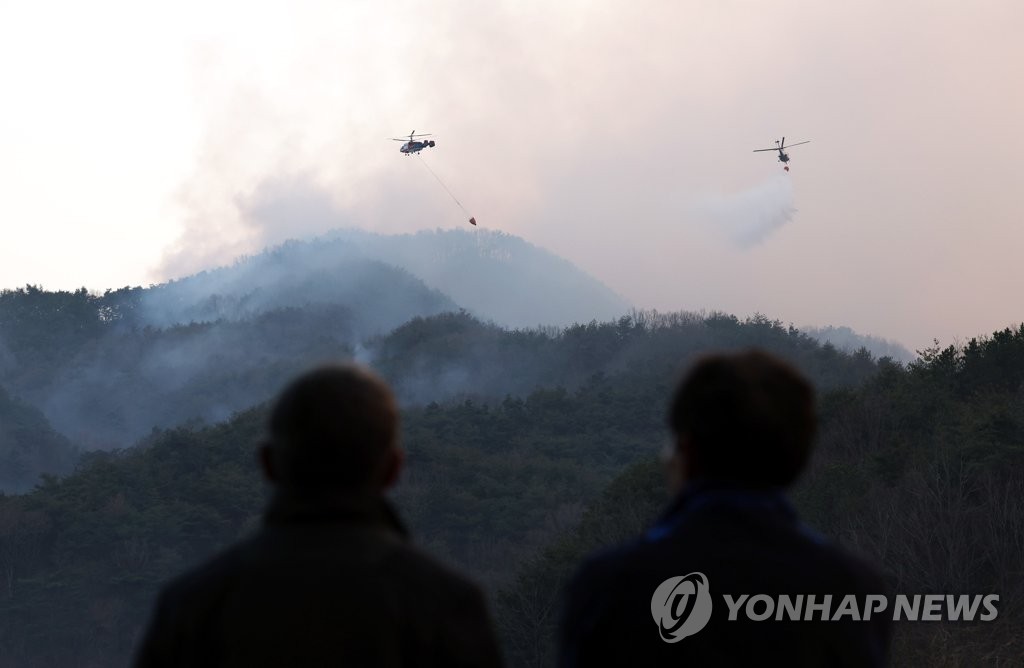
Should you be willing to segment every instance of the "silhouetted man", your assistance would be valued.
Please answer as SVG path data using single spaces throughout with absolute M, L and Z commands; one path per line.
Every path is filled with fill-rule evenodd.
M 677 389 L 669 412 L 675 439 L 669 470 L 681 490 L 659 522 L 635 543 L 590 558 L 571 583 L 561 629 L 560 663 L 563 667 L 604 665 L 773 666 L 873 666 L 885 663 L 892 606 L 878 612 L 887 587 L 870 567 L 827 542 L 800 523 L 781 490 L 795 481 L 807 462 L 816 428 L 814 393 L 808 382 L 789 366 L 762 352 L 707 357 L 697 364 Z
M 382 493 L 396 481 L 404 459 L 398 443 L 398 412 L 390 389 L 373 374 L 351 365 L 317 369 L 299 378 L 285 390 L 270 413 L 268 442 L 259 450 L 263 471 L 276 490 L 258 533 L 165 587 L 136 660 L 136 667 L 177 666 L 497 666 L 501 661 L 483 596 L 475 586 L 416 550 Z

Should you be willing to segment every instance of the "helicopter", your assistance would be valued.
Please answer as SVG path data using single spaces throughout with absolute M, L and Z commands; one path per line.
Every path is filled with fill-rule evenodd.
M 785 171 L 789 171 L 788 163 L 790 159 L 788 155 L 784 150 L 786 148 L 785 143 L 785 137 L 783 137 L 781 141 L 776 140 L 776 148 L 760 149 L 755 150 L 752 152 L 779 151 L 778 160 L 784 163 L 784 167 Z M 810 143 L 809 139 L 808 141 L 799 142 L 795 144 L 791 144 L 790 147 Z
M 407 139 L 403 138 L 392 138 L 393 141 L 399 141 L 404 142 L 400 148 L 400 152 L 407 155 L 411 155 L 420 151 L 428 147 L 435 147 L 435 142 L 431 140 L 422 140 L 424 141 L 415 140 L 416 137 L 425 137 L 432 136 L 430 133 L 417 135 L 413 130 Z

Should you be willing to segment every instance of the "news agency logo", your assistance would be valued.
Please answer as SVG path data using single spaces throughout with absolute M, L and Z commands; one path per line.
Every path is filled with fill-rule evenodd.
M 843 596 L 806 594 L 768 596 L 764 594 L 734 596 L 724 593 L 722 597 L 728 612 L 727 622 L 736 622 L 742 615 L 749 621 L 866 621 L 890 611 L 892 621 L 994 621 L 998 616 L 999 594 L 968 595 L 964 594 L 896 595 L 892 607 L 887 595 Z M 687 575 L 668 578 L 657 587 L 651 599 L 651 614 L 659 629 L 660 638 L 667 643 L 675 643 L 702 630 L 709 621 L 713 607 L 708 578 L 703 573 L 694 572 Z
M 707 577 L 703 573 L 694 572 L 684 576 L 671 577 L 660 584 L 655 591 L 651 601 L 651 613 L 658 626 L 661 639 L 668 643 L 675 643 L 702 630 L 709 620 L 712 612 L 712 601 Z

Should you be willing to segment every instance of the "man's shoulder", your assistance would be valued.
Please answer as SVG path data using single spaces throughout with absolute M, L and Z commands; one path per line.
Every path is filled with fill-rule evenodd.
M 878 568 L 849 550 L 798 524 L 777 538 L 777 542 L 758 545 L 719 540 L 714 527 L 697 522 L 678 527 L 670 536 L 655 536 L 652 531 L 619 546 L 594 553 L 582 563 L 572 581 L 576 590 L 587 589 L 612 593 L 618 588 L 631 586 L 641 579 L 646 585 L 653 578 L 681 575 L 694 571 L 726 576 L 725 580 L 764 580 L 782 588 L 788 586 L 843 590 L 853 593 L 880 593 L 886 590 L 885 578 Z
M 173 609 L 183 605 L 192 605 L 204 598 L 216 598 L 216 593 L 231 588 L 231 581 L 239 575 L 239 565 L 242 561 L 244 552 L 250 548 L 256 537 L 252 537 L 234 544 L 169 580 L 161 589 L 161 598 L 164 605 Z
M 171 580 L 164 586 L 162 594 L 166 602 L 171 605 L 204 598 L 217 598 L 219 594 L 232 588 L 235 581 L 251 577 L 254 571 L 266 570 L 269 566 L 262 562 L 269 543 L 279 544 L 277 537 L 272 537 L 264 530 L 238 542 Z M 391 581 L 399 588 L 408 588 L 414 592 L 431 593 L 444 593 L 450 596 L 480 596 L 480 588 L 472 581 L 404 539 L 378 540 L 378 559 L 373 569 L 381 578 Z

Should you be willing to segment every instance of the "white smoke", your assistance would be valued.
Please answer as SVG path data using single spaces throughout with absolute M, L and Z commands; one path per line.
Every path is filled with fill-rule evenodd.
M 747 249 L 759 244 L 784 225 L 793 219 L 795 212 L 792 183 L 789 175 L 779 174 L 744 191 L 706 198 L 698 205 L 698 213 L 703 217 L 710 220 L 714 226 L 739 248 Z

